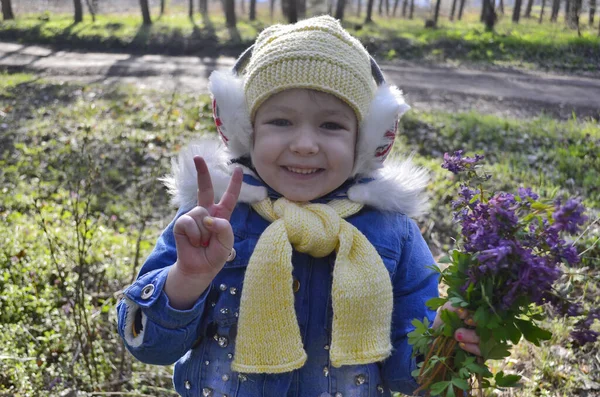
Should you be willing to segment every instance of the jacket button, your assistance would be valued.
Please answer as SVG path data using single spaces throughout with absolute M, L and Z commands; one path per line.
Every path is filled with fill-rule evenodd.
M 238 377 L 240 381 L 241 382 L 245 382 L 247 380 L 247 376 L 243 374 L 240 373 L 238 376 Z
M 190 390 L 191 388 L 191 384 L 187 379 L 184 383 L 184 385 L 185 389 Z
M 224 374 L 223 376 L 222 374 L 222 380 L 225 382 L 229 380 L 229 376 L 228 374 Z
M 355 377 L 355 381 L 356 385 L 361 385 L 365 383 L 366 382 L 366 378 L 365 375 L 361 374 Z
M 144 286 L 141 292 L 141 298 L 145 300 L 149 299 L 152 295 L 154 291 L 155 288 L 153 284 L 149 284 L 145 286 Z
M 342 393 L 340 392 L 336 392 L 334 396 L 335 397 L 343 397 Z
M 223 291 L 227 290 L 227 285 L 225 284 L 220 284 L 220 286 L 219 287 L 221 291 Z
M 213 390 L 209 388 L 203 388 L 202 391 L 202 396 L 205 397 L 209 397 L 213 396 Z
M 329 373 L 329 367 L 325 366 L 323 369 L 323 373 L 325 377 L 328 377 Z
M 383 386 L 379 385 L 377 387 L 377 391 L 382 394 L 384 393 L 384 389 Z
M 228 345 L 228 340 L 227 338 L 222 336 L 218 336 L 216 340 L 219 346 L 223 348 L 227 347 Z
M 293 283 L 293 289 L 294 293 L 296 293 L 298 292 L 300 288 L 300 284 L 299 280 L 298 280 L 294 278 Z

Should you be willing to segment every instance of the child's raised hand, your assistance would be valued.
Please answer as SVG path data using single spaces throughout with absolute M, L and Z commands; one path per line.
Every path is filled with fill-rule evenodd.
M 202 157 L 196 156 L 194 160 L 197 173 L 198 195 L 198 203 L 195 208 L 178 218 L 174 226 L 177 254 L 177 265 L 182 272 L 191 276 L 199 275 L 213 277 L 220 271 L 232 251 L 234 239 L 233 233 L 229 220 L 237 202 L 240 193 L 243 177 L 241 168 L 236 168 L 232 176 L 226 191 L 218 204 L 214 204 L 214 193 L 211 178 L 206 163 Z
M 460 328 L 455 331 L 454 336 L 455 340 L 459 342 L 459 346 L 466 351 L 476 355 L 481 356 L 481 353 L 479 345 L 480 339 L 474 329 Z M 456 312 L 463 321 L 466 326 L 474 326 L 475 324 L 468 311 L 462 308 L 454 307 L 449 301 L 438 310 L 433 324 L 433 328 L 437 328 L 443 324 L 440 314 L 442 310 L 447 310 Z

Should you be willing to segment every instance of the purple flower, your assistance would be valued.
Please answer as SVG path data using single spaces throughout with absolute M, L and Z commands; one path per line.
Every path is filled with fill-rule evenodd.
M 522 199 L 526 199 L 529 198 L 535 201 L 539 198 L 539 197 L 540 196 L 533 192 L 531 188 L 527 187 L 528 188 L 520 188 L 522 187 L 518 188 L 518 194 Z
M 580 330 L 576 330 L 571 332 L 571 336 L 578 345 L 582 346 L 588 343 L 592 343 L 596 341 L 600 335 L 600 333 L 592 330 L 586 329 L 582 329 Z
M 470 169 L 474 166 L 481 160 L 485 157 L 485 156 L 476 154 L 475 157 L 463 157 L 464 150 L 456 150 L 452 156 L 447 153 L 444 154 L 444 161 L 441 167 L 447 169 L 455 174 Z
M 575 234 L 579 231 L 579 227 L 584 224 L 588 217 L 583 214 L 585 210 L 579 199 L 568 199 L 566 203 L 562 206 L 560 200 L 557 200 L 555 207 L 556 209 L 553 215 L 554 225 L 559 231 L 564 231 L 571 234 Z

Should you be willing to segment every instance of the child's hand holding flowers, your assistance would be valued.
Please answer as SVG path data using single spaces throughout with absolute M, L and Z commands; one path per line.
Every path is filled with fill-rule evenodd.
M 414 354 L 425 358 L 413 375 L 417 377 L 421 386 L 416 392 L 427 391 L 428 395 L 452 397 L 474 389 L 474 378 L 480 391 L 485 388 L 514 386 L 521 377 L 517 375 L 506 375 L 501 371 L 494 376 L 485 364 L 486 359 L 501 359 L 510 356 L 509 348 L 523 337 L 536 345 L 551 337 L 551 333 L 538 326 L 539 321 L 545 318 L 544 305 L 553 306 L 560 314 L 583 315 L 581 308 L 573 305 L 554 287 L 563 273 L 563 266 L 578 264 L 579 257 L 574 244 L 568 244 L 562 236 L 576 234 L 587 219 L 579 199 L 556 200 L 552 203 L 542 201 L 531 189 L 520 188 L 517 194 L 484 191 L 483 185 L 490 177 L 481 171 L 479 162 L 484 156 L 466 157 L 459 151 L 452 155 L 445 154 L 443 167 L 456 174 L 465 173 L 467 177 L 460 186 L 458 199 L 453 202 L 454 216 L 461 226 L 460 244 L 444 262 L 448 266 L 440 271 L 440 281 L 447 285 L 447 297 L 432 299 L 426 303 L 433 309 L 439 309 L 432 328 L 427 321 L 413 320 L 416 330 L 409 334 L 409 343 L 413 344 Z M 592 311 L 571 335 L 579 344 L 595 341 L 599 334 L 589 329 L 598 313 Z

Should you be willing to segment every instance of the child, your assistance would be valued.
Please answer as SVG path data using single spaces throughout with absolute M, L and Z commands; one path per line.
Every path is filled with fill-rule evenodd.
M 427 268 L 435 262 L 415 223 L 409 218 L 422 212 L 425 202 L 420 194 L 426 183 L 425 172 L 405 163 L 382 165 L 393 144 L 398 117 L 408 109 L 399 90 L 385 83 L 378 68 L 362 45 L 329 16 L 322 16 L 285 26 L 275 25 L 262 31 L 253 47 L 242 56 L 231 73 L 214 72 L 210 79 L 216 124 L 226 149 L 207 139 L 183 151 L 167 183 L 180 210 L 162 234 L 134 284 L 127 289 L 119 306 L 119 332 L 132 354 L 143 362 L 164 365 L 175 363 L 173 385 L 181 396 L 258 397 L 390 396 L 390 390 L 411 394 L 418 386 L 411 373 L 417 366 L 407 339 L 413 318 L 436 317 L 424 304 L 437 294 L 437 276 Z M 461 330 L 462 348 L 477 353 L 474 331 Z

